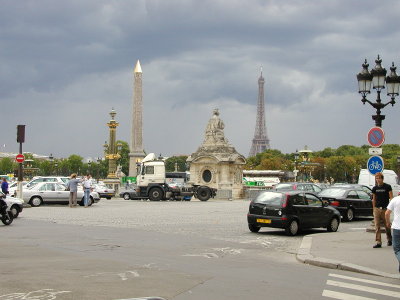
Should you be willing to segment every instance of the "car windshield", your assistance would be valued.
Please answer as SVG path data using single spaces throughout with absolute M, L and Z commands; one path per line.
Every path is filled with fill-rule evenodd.
M 318 195 L 321 197 L 343 197 L 345 195 L 346 191 L 346 189 L 336 188 L 327 188 L 329 189 L 322 190 Z
M 259 203 L 266 204 L 272 206 L 281 206 L 283 198 L 283 194 L 279 193 L 269 192 L 263 192 L 258 195 L 254 201 L 254 203 Z
M 68 183 L 69 179 L 68 177 L 64 177 L 60 179 L 66 184 Z

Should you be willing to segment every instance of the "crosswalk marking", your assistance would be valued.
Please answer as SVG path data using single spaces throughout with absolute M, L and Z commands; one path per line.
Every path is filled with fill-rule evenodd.
M 383 286 L 396 288 L 400 289 L 400 285 L 396 285 L 382 282 L 374 281 L 360 278 L 352 277 L 336 274 L 331 273 L 329 276 L 338 278 L 351 280 L 360 282 L 373 284 L 375 285 L 379 285 Z
M 373 293 L 398 298 L 399 296 L 399 292 L 397 291 L 395 292 L 377 288 L 373 288 L 365 286 L 347 283 L 330 280 L 327 280 L 327 285 L 351 289 L 360 291 Z
M 371 298 L 359 296 L 348 294 L 332 291 L 328 290 L 324 290 L 322 294 L 322 296 L 342 300 L 378 300 L 375 298 Z

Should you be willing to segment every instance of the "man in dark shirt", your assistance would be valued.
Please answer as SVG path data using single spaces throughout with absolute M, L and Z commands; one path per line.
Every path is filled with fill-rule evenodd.
M 392 186 L 383 182 L 384 177 L 382 173 L 379 172 L 375 174 L 376 185 L 372 188 L 372 202 L 374 219 L 375 227 L 376 239 L 376 243 L 372 248 L 381 248 L 382 242 L 380 229 L 382 221 L 384 223 L 387 239 L 387 245 L 390 246 L 392 245 L 392 240 L 391 229 L 385 221 L 385 213 L 390 200 L 393 198 Z

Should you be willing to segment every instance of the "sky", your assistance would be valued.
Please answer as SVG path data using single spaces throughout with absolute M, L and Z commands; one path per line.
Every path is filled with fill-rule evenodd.
M 382 64 L 388 71 L 392 62 L 400 64 L 400 2 L 395 0 L 378 1 L 370 0 L 278 0 L 274 1 L 250 0 L 74 0 L 64 1 L 42 0 L 0 0 L 0 97 L 2 129 L 0 141 L 0 152 L 18 152 L 19 146 L 16 141 L 17 124 L 26 124 L 26 138 L 22 151 L 63 158 L 73 154 L 95 158 L 104 156 L 103 145 L 110 135 L 107 125 L 112 107 L 117 113 L 117 139 L 130 143 L 133 99 L 133 72 L 136 62 L 140 60 L 143 73 L 143 134 L 144 150 L 167 156 L 194 153 L 202 143 L 206 126 L 214 108 L 218 108 L 225 127 L 225 136 L 241 155 L 248 156 L 255 129 L 259 78 L 261 65 L 265 82 L 265 112 L 267 132 L 271 148 L 289 154 L 306 147 L 315 151 L 347 145 L 360 146 L 367 143 L 367 133 L 374 123 L 371 116 L 376 113 L 372 106 L 362 104 L 355 75 L 361 71 L 365 58 L 372 69 L 378 53 L 383 60 Z M 398 121 L 400 103 L 384 108 L 382 112 L 387 118 L 382 122 L 386 138 L 385 143 L 398 144 L 400 140 Z M 373 91 L 367 98 L 374 102 L 377 94 Z M 383 93 L 383 102 L 391 100 Z

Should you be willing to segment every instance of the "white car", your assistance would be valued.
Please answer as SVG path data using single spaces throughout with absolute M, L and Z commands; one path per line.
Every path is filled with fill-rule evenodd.
M 18 198 L 12 197 L 8 195 L 4 198 L 4 193 L 0 192 L 0 197 L 2 197 L 5 202 L 10 209 L 13 214 L 13 217 L 17 219 L 18 215 L 22 212 L 23 208 L 24 201 L 22 199 Z
M 16 181 L 10 184 L 8 189 L 9 193 L 9 195 L 14 195 L 15 193 L 18 188 L 18 181 Z M 24 189 L 27 183 L 28 182 L 24 181 L 22 182 L 23 188 Z
M 100 198 L 105 198 L 109 200 L 115 195 L 115 190 L 111 188 L 109 188 L 105 185 L 99 184 L 95 184 L 93 185 L 94 191 L 95 191 L 99 194 Z
M 39 182 L 30 188 L 23 191 L 23 197 L 24 201 L 35 207 L 42 205 L 44 203 L 59 203 L 68 204 L 70 192 L 66 190 L 66 186 L 64 184 L 56 182 Z M 84 205 L 84 192 L 82 188 L 78 188 L 77 195 L 77 203 L 82 206 Z M 90 197 L 89 206 L 99 201 L 100 197 L 98 193 L 94 191 L 90 193 Z

